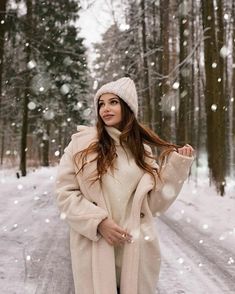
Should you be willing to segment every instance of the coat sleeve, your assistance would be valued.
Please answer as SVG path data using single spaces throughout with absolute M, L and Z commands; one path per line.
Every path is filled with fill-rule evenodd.
M 155 188 L 149 192 L 148 199 L 150 209 L 153 215 L 157 213 L 162 213 L 166 211 L 169 207 L 175 200 L 180 192 L 184 182 L 188 176 L 189 170 L 193 161 L 194 157 L 183 156 L 178 153 L 174 151 L 169 156 L 167 161 L 163 167 L 160 174 L 161 178 L 162 179 L 156 178 L 156 188 Z
M 69 145 L 65 149 L 58 168 L 56 182 L 56 201 L 60 211 L 64 215 L 65 219 L 71 228 L 78 233 L 93 241 L 99 241 L 100 236 L 97 232 L 97 228 L 99 223 L 109 215 L 103 208 L 97 206 L 83 196 L 82 192 L 80 190 L 78 182 L 76 178 L 74 162 L 73 161 L 72 144 L 72 140 Z

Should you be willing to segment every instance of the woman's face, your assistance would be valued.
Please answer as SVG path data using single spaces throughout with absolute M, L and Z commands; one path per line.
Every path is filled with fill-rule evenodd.
M 114 94 L 110 93 L 106 93 L 102 95 L 101 95 L 98 101 L 98 104 L 99 114 L 102 120 L 106 126 L 114 127 L 118 129 L 120 125 L 122 119 L 121 110 L 121 106 L 119 97 Z

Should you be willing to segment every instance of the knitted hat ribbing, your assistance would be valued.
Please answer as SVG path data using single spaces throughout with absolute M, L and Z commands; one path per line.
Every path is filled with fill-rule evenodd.
M 124 77 L 115 81 L 105 84 L 99 89 L 95 95 L 94 99 L 94 103 L 96 112 L 97 113 L 98 100 L 101 95 L 106 93 L 110 93 L 114 94 L 118 96 L 124 101 L 125 101 L 130 108 L 133 112 L 136 118 L 137 118 L 138 112 L 138 101 L 136 89 L 135 85 L 133 80 L 128 77 Z

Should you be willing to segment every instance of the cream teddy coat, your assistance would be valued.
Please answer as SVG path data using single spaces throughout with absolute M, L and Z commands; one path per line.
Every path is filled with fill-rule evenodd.
M 117 294 L 116 284 L 115 267 L 114 247 L 110 245 L 97 233 L 97 226 L 108 214 L 99 180 L 92 184 L 89 177 L 96 171 L 96 162 L 90 162 L 95 155 L 90 155 L 83 172 L 77 174 L 78 168 L 74 163 L 73 155 L 89 146 L 91 142 L 97 141 L 96 127 L 80 126 L 79 132 L 73 135 L 71 141 L 64 151 L 58 170 L 56 182 L 56 200 L 59 208 L 70 228 L 70 247 L 74 282 L 76 294 Z M 153 178 L 148 173 L 144 173 L 137 186 L 130 211 L 126 221 L 128 231 L 133 235 L 133 242 L 124 244 L 120 289 L 121 294 L 155 294 L 161 260 L 159 244 L 154 220 L 154 216 L 163 212 L 173 203 L 180 191 L 184 181 L 187 177 L 193 158 L 180 155 L 176 152 L 172 152 L 161 172 L 162 182 L 158 178 L 155 190 Z M 145 146 L 149 151 L 151 147 Z

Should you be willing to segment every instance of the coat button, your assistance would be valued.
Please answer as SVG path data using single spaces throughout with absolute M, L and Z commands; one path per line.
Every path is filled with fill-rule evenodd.
M 92 202 L 93 204 L 97 206 L 97 203 L 96 202 Z
M 140 214 L 140 218 L 144 218 L 145 215 L 142 211 Z

